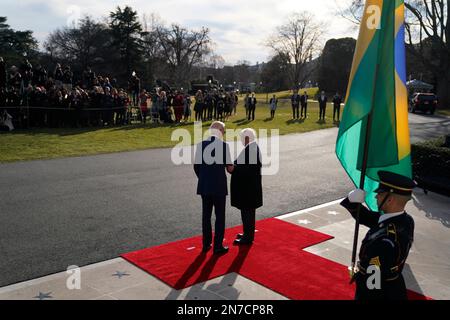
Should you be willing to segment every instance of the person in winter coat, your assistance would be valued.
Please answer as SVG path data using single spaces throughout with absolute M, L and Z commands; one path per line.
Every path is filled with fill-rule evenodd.
M 238 234 L 234 244 L 239 245 L 249 245 L 253 243 L 255 232 L 255 217 L 256 209 L 263 205 L 262 178 L 261 172 L 262 166 L 260 151 L 256 141 L 256 133 L 252 128 L 248 128 L 241 131 L 241 140 L 245 147 L 234 163 L 234 169 L 232 172 L 230 188 L 231 190 L 231 205 L 241 210 L 241 214 L 243 225 L 243 234 Z

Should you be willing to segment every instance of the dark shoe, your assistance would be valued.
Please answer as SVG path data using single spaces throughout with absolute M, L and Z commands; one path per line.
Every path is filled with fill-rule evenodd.
M 205 253 L 209 251 L 212 247 L 213 246 L 209 245 L 207 246 L 203 246 L 202 252 Z
M 238 245 L 250 245 L 254 242 L 249 240 L 248 240 L 244 238 L 239 238 L 241 239 L 235 239 L 233 243 L 233 244 Z
M 236 239 L 240 239 L 243 238 L 244 234 L 240 233 L 239 232 L 236 236 Z
M 229 250 L 229 248 L 227 247 L 220 247 L 222 248 L 214 249 L 214 253 L 215 255 L 219 255 L 226 254 Z

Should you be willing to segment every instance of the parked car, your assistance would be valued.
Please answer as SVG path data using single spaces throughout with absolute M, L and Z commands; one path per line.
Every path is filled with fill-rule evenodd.
M 438 104 L 438 98 L 435 94 L 429 93 L 415 93 L 410 101 L 409 107 L 409 111 L 413 113 L 417 111 L 421 111 L 425 113 L 429 112 L 430 114 L 434 114 Z

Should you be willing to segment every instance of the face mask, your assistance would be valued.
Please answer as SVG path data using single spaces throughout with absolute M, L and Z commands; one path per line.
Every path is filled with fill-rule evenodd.
M 384 210 L 381 209 L 381 207 L 384 207 L 388 199 L 389 195 L 388 195 L 384 196 L 384 197 L 380 205 L 382 206 L 378 208 L 381 215 L 384 215 L 385 214 Z

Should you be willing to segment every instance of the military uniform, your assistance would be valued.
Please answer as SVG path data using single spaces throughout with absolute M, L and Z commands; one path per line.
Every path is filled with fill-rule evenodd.
M 355 300 L 371 300 L 375 299 L 394 300 L 407 300 L 406 288 L 402 272 L 404 265 L 413 242 L 414 226 L 414 221 L 412 217 L 405 212 L 392 213 L 383 215 L 378 212 L 374 212 L 369 210 L 363 206 L 360 207 L 360 223 L 366 226 L 370 229 L 362 242 L 359 255 L 358 267 L 353 279 L 356 283 L 356 287 Z M 380 180 L 380 187 L 375 191 L 380 193 L 385 192 L 388 197 L 391 193 L 406 195 L 410 195 L 415 184 L 411 179 L 384 171 L 379 172 Z M 381 272 L 381 285 L 380 289 L 368 289 L 367 280 L 374 275 L 373 271 L 368 273 L 367 270 L 370 266 L 377 266 Z M 358 203 L 351 203 L 347 198 L 340 203 L 356 218 Z

